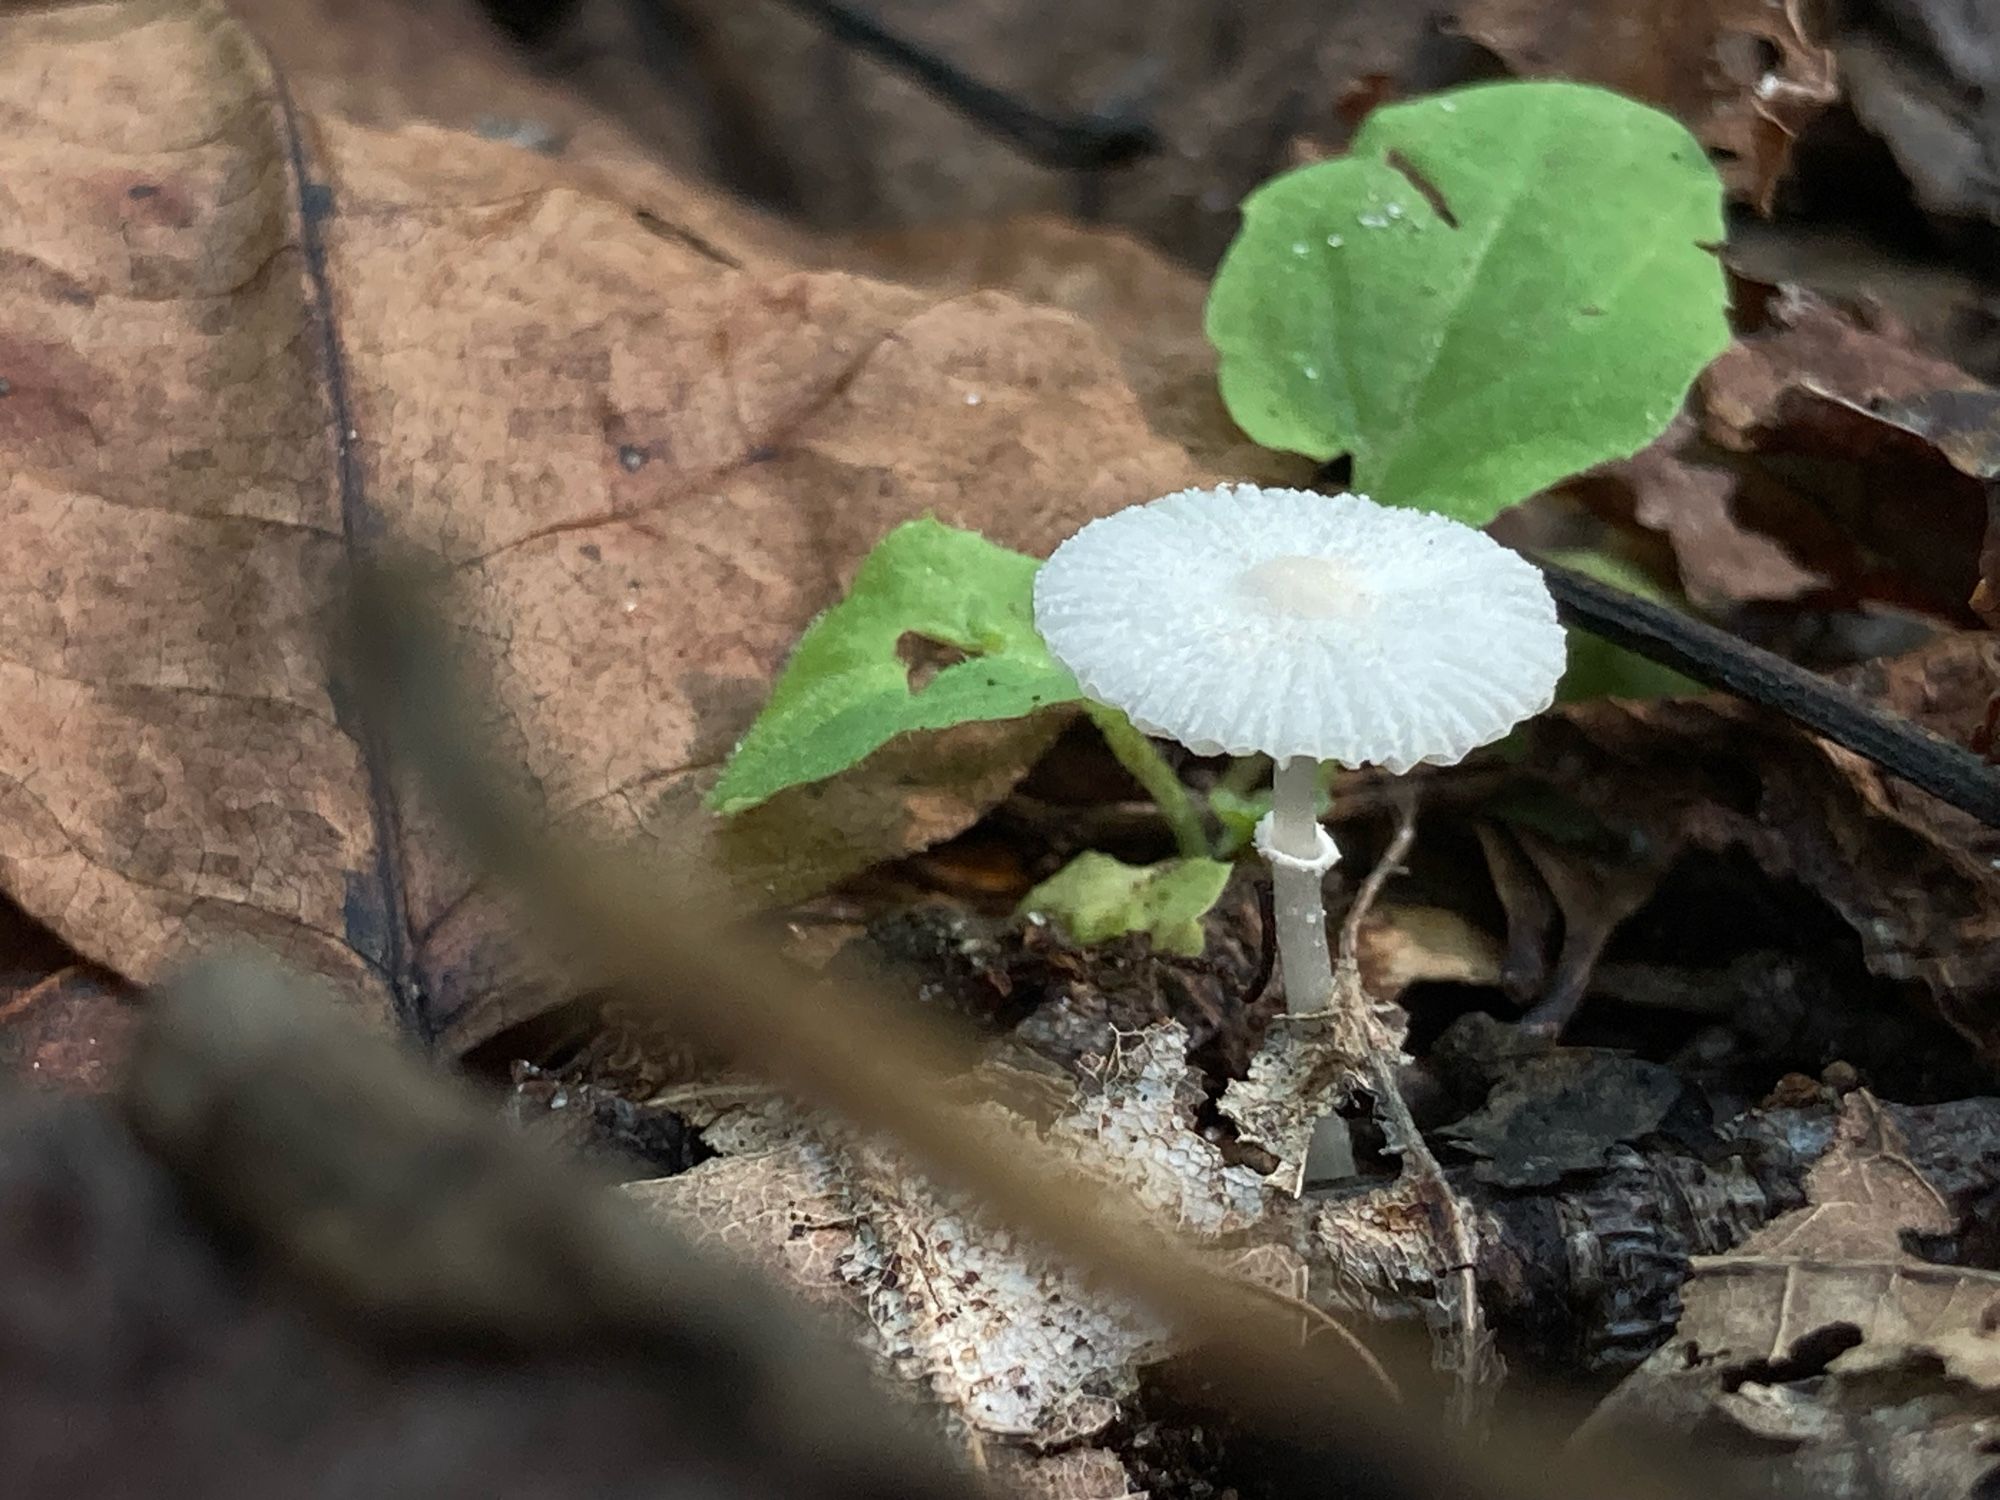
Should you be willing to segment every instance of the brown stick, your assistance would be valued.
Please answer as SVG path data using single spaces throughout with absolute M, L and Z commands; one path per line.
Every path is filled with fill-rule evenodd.
M 731 940 L 734 925 L 684 872 L 643 865 L 631 854 L 537 832 L 519 778 L 498 775 L 467 726 L 491 721 L 454 667 L 446 633 L 429 618 L 430 586 L 372 565 L 358 575 L 349 618 L 349 655 L 363 703 L 424 778 L 438 810 L 475 858 L 524 897 L 529 912 L 567 953 L 590 955 L 580 981 L 655 1001 L 690 1035 L 859 1127 L 891 1135 L 929 1175 L 978 1196 L 985 1208 L 1165 1320 L 1203 1352 L 1204 1372 L 1241 1413 L 1296 1441 L 1310 1438 L 1322 1461 L 1357 1478 L 1395 1474 L 1411 1494 L 1479 1500 L 1602 1495 L 1628 1500 L 1693 1494 L 1651 1464 L 1636 1472 L 1559 1456 L 1554 1431 L 1529 1443 L 1518 1429 L 1474 1454 L 1412 1419 L 1384 1396 L 1375 1373 L 1334 1340 L 1297 1341 L 1289 1315 L 1155 1224 L 1122 1195 L 1078 1174 L 1063 1154 L 1026 1140 L 996 1152 L 988 1127 L 948 1093 L 968 1072 L 974 1054 L 963 1036 L 847 983 L 825 982 L 802 994 L 798 974 L 751 942 Z M 1430 1360 L 1406 1333 L 1383 1327 L 1376 1347 L 1383 1367 L 1417 1376 Z

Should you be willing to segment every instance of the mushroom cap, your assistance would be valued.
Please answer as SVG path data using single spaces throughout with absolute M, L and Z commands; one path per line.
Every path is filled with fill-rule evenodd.
M 1051 652 L 1095 700 L 1123 710 L 1138 727 L 1207 754 L 1264 754 L 1406 770 L 1419 762 L 1453 763 L 1549 705 L 1565 664 L 1565 637 L 1540 571 L 1478 530 L 1431 513 L 1381 506 L 1361 496 L 1228 485 L 1178 493 L 1095 520 L 1059 546 L 1035 578 L 1035 621 Z

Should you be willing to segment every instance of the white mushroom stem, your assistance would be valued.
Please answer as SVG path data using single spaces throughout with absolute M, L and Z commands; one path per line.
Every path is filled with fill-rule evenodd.
M 1310 757 L 1295 757 L 1279 763 L 1274 770 L 1272 809 L 1256 829 L 1256 845 L 1272 867 L 1277 944 L 1289 1012 L 1297 1015 L 1330 1009 L 1334 992 L 1333 968 L 1328 944 L 1323 893 L 1323 878 L 1340 857 L 1332 836 L 1319 824 L 1317 813 L 1318 763 Z

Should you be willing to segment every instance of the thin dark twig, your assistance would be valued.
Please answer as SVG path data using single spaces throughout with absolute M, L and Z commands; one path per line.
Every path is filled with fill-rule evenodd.
M 944 58 L 887 29 L 869 15 L 836 0 L 784 0 L 793 9 L 813 19 L 837 39 L 899 73 L 1041 165 L 1064 170 L 1088 171 L 1119 166 L 1156 152 L 1161 144 L 1157 132 L 1147 123 L 1113 114 L 1066 119 L 1049 116 L 1002 90 L 975 79 Z
M 1774 710 L 1993 827 L 2000 827 L 2000 775 L 1977 755 L 1930 732 L 1905 717 L 1880 708 L 1822 676 L 1704 622 L 1537 558 L 1565 621 L 1679 671 L 1709 687 L 1727 691 Z
M 1257 882 L 1259 913 L 1260 957 L 1258 969 L 1238 1000 L 1239 1008 L 1245 1011 L 1263 997 L 1274 975 L 1277 956 L 1274 893 L 1271 881 L 1267 878 Z
M 1357 967 L 1361 926 L 1388 880 L 1403 871 L 1403 863 L 1413 845 L 1416 829 L 1416 805 L 1414 793 L 1410 788 L 1398 785 L 1391 793 L 1397 819 L 1391 841 L 1361 884 L 1344 920 L 1341 933 L 1342 963 L 1353 961 Z

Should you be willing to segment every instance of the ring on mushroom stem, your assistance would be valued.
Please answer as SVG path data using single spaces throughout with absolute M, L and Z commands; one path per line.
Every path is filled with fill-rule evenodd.
M 1228 485 L 1184 491 L 1095 520 L 1059 546 L 1035 578 L 1035 621 L 1049 649 L 1094 700 L 1122 710 L 1143 732 L 1177 740 L 1200 754 L 1268 755 L 1274 763 L 1272 811 L 1257 828 L 1257 848 L 1272 865 L 1280 960 L 1289 1008 L 1296 1013 L 1327 1008 L 1334 992 L 1321 887 L 1339 852 L 1316 818 L 1319 764 L 1379 765 L 1398 775 L 1419 763 L 1452 764 L 1548 706 L 1563 670 L 1565 638 L 1540 571 L 1481 532 L 1438 515 L 1381 506 L 1361 496 Z

